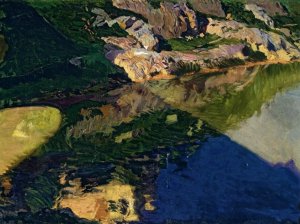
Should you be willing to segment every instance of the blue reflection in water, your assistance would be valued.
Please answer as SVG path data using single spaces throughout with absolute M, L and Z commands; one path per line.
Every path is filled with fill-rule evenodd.
M 295 172 L 286 167 L 272 166 L 264 161 L 248 150 L 232 141 L 225 136 L 210 139 L 192 156 L 187 161 L 187 167 L 181 169 L 174 164 L 169 164 L 167 168 L 161 171 L 156 183 L 157 191 L 155 206 L 158 207 L 156 211 L 143 214 L 145 221 L 156 223 L 163 222 L 167 220 L 207 220 L 213 222 L 231 220 L 230 223 L 238 223 L 250 220 L 260 220 L 262 221 L 253 223 L 268 223 L 268 221 L 263 222 L 262 220 L 270 220 L 274 223 L 284 220 L 296 221 L 300 216 L 299 206 L 300 196 L 300 178 Z

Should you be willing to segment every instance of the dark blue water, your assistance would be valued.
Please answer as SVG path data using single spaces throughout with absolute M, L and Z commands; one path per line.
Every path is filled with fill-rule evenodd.
M 155 212 L 146 212 L 143 214 L 146 221 L 153 223 L 171 222 L 172 220 L 179 221 L 186 221 L 198 223 L 206 219 L 207 223 L 246 223 L 278 223 L 288 220 L 295 222 L 299 219 L 300 215 L 299 205 L 300 199 L 300 179 L 298 173 L 287 167 L 272 166 L 245 148 L 232 141 L 225 136 L 209 139 L 194 155 L 187 159 L 187 167 L 181 168 L 174 164 L 168 164 L 167 169 L 162 170 L 156 182 L 156 200 L 154 204 L 157 208 Z

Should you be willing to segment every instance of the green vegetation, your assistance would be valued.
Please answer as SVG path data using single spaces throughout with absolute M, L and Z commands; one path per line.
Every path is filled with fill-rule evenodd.
M 232 39 L 227 39 L 221 38 L 215 35 L 206 34 L 204 37 L 197 37 L 190 40 L 186 39 L 188 38 L 183 38 L 171 39 L 167 41 L 169 45 L 170 45 L 172 50 L 177 51 L 190 51 L 199 48 L 211 48 L 215 47 L 219 45 L 227 45 L 241 43 L 241 41 L 240 40 Z
M 21 3 L 13 2 L 9 3 L 1 3 L 0 7 L 6 12 L 6 19 L 2 21 L 4 27 L 3 31 L 6 41 L 9 46 L 5 61 L 1 66 L 0 78 L 31 75 L 32 70 L 39 70 L 46 69 L 58 63 L 63 63 L 79 54 L 79 49 L 73 44 L 63 37 L 41 18 L 36 13 L 33 9 Z
M 299 15 L 291 16 L 274 16 L 272 19 L 274 20 L 275 26 L 276 27 L 285 27 L 289 29 L 293 34 L 296 37 L 300 36 L 300 22 L 299 24 L 300 18 L 300 13 Z
M 192 62 L 187 63 L 182 61 L 180 61 L 176 64 L 178 64 L 178 67 L 175 73 L 178 76 L 185 75 L 183 74 L 191 73 L 200 72 L 201 68 L 200 65 L 197 64 Z
M 42 209 L 47 208 L 51 208 L 53 204 L 53 195 L 55 195 L 58 190 L 58 188 L 56 185 L 56 178 L 55 180 L 52 176 L 52 181 L 49 177 L 47 178 L 42 176 L 38 176 L 40 177 L 37 177 L 34 183 L 36 185 L 33 187 L 28 187 L 25 191 L 25 200 L 31 211 L 31 212 L 35 213 Z
M 245 64 L 244 60 L 243 60 L 239 58 L 228 58 L 230 59 L 225 59 L 217 63 L 217 67 L 222 68 L 227 68 L 240 65 L 244 65 Z
M 8 46 L 5 41 L 5 39 L 3 35 L 0 35 L 0 65 L 3 61 L 7 50 L 8 50 Z
M 300 6 L 298 1 L 296 0 L 280 0 L 280 1 L 288 10 L 291 15 L 292 13 L 292 16 L 296 15 L 300 15 Z
M 261 69 L 255 77 L 251 84 L 250 84 L 240 91 L 232 90 L 228 89 L 229 93 L 225 95 L 216 94 L 215 98 L 202 109 L 201 109 L 199 114 L 201 119 L 202 119 L 218 130 L 224 132 L 228 129 L 236 127 L 239 123 L 252 116 L 255 112 L 259 112 L 262 105 L 272 99 L 276 93 L 283 91 L 296 85 L 300 82 L 300 63 L 293 63 L 295 64 L 281 65 L 273 65 L 263 69 Z
M 254 51 L 250 48 L 249 47 L 249 52 L 248 59 L 246 60 L 253 62 L 266 61 L 267 59 L 266 55 L 262 52 L 258 51 Z
M 71 137 L 68 140 L 71 144 L 72 151 L 77 153 L 81 161 L 71 161 L 77 164 L 90 163 L 90 155 L 93 154 L 93 161 L 96 162 L 107 161 L 113 162 L 113 161 L 127 157 L 132 157 L 147 152 L 151 152 L 154 148 L 167 145 L 169 146 L 174 145 L 181 141 L 184 141 L 191 126 L 196 125 L 198 119 L 193 119 L 186 113 L 178 111 L 160 111 L 142 115 L 128 124 L 124 123 L 116 127 L 112 135 L 108 136 L 102 133 L 92 134 L 76 139 Z M 176 113 L 178 117 L 178 122 L 170 125 L 165 123 L 167 116 Z M 122 134 L 128 132 L 132 132 L 134 133 L 132 138 L 123 139 L 122 143 L 116 142 L 115 139 Z M 47 145 L 43 151 L 47 150 Z
M 269 28 L 263 21 L 256 19 L 252 12 L 248 11 L 246 11 L 243 3 L 236 1 L 228 1 L 224 2 L 224 9 L 227 14 L 230 13 L 231 13 L 233 19 L 239 22 L 245 23 L 249 25 L 251 27 L 261 28 L 262 29 L 269 30 Z
M 96 6 L 104 6 L 100 1 L 87 1 L 85 5 L 80 1 L 54 1 L 28 1 L 36 8 L 40 15 L 39 16 L 33 8 L 21 2 L 15 1 L 0 3 L 0 9 L 4 12 L 6 16 L 5 20 L 0 20 L 0 26 L 4 35 L 9 48 L 6 54 L 5 62 L 0 65 L 0 106 L 17 105 L 21 103 L 26 103 L 37 97 L 46 96 L 58 91 L 65 92 L 72 92 L 99 83 L 105 83 L 107 80 L 107 75 L 121 71 L 106 59 L 104 55 L 103 42 L 99 40 L 95 41 L 95 37 L 90 35 L 83 27 L 85 23 L 81 18 L 88 18 L 92 17 L 91 12 L 87 11 L 85 6 L 89 8 Z M 116 34 L 125 35 L 117 25 L 111 28 L 105 27 L 96 33 L 98 38 L 104 35 Z M 75 66 L 68 61 L 73 58 L 77 58 L 79 66 Z M 22 16 L 16 17 L 17 13 Z M 41 14 L 47 21 L 40 16 Z
M 113 179 L 127 184 L 131 184 L 141 188 L 145 172 L 152 172 L 149 167 L 155 170 L 165 165 L 165 156 L 182 165 L 181 158 L 191 154 L 210 136 L 219 134 L 215 129 L 222 131 L 235 126 L 252 115 L 278 92 L 286 89 L 300 81 L 299 64 L 291 65 L 276 65 L 261 69 L 253 81 L 237 91 L 229 77 L 219 79 L 224 89 L 215 89 L 214 82 L 206 99 L 202 82 L 182 82 L 175 79 L 171 83 L 180 86 L 179 91 L 166 91 L 176 103 L 172 106 L 152 108 L 151 112 L 141 113 L 139 106 L 122 110 L 125 115 L 128 109 L 136 110 L 132 117 L 128 116 L 126 122 L 116 122 L 110 133 L 104 133 L 97 129 L 91 132 L 82 131 L 80 137 L 73 136 L 69 129 L 81 121 L 88 121 L 82 126 L 86 127 L 98 120 L 90 119 L 103 115 L 99 108 L 106 102 L 85 101 L 60 110 L 48 107 L 24 107 L 0 111 L 0 126 L 2 131 L 0 135 L 0 174 L 4 173 L 12 179 L 15 194 L 6 205 L 0 197 L 0 215 L 4 222 L 14 223 L 23 219 L 25 223 L 76 223 L 80 221 L 68 211 L 56 211 L 52 209 L 62 187 L 59 181 L 62 174 L 66 174 L 66 182 L 79 178 L 85 192 L 91 191 L 94 187 L 108 182 Z M 91 9 L 95 7 L 105 8 L 112 18 L 122 15 L 138 15 L 112 7 L 110 0 L 33 0 L 19 1 L 4 1 L 0 3 L 0 41 L 0 104 L 0 108 L 20 104 L 34 102 L 37 98 L 46 99 L 60 93 L 70 96 L 84 93 L 94 87 L 94 91 L 99 91 L 98 86 L 106 84 L 108 75 L 117 73 L 121 71 L 106 59 L 104 53 L 104 44 L 100 37 L 113 35 L 121 37 L 128 35 L 118 26 L 86 29 L 86 24 L 95 21 Z M 220 39 L 216 36 L 207 35 L 202 38 L 184 39 L 173 39 L 166 41 L 174 51 L 189 51 L 199 48 L 213 48 L 222 44 L 236 44 L 242 41 L 231 39 Z M 251 14 L 245 13 L 240 4 L 226 1 L 227 11 L 232 13 L 236 19 L 254 26 L 264 27 Z M 200 71 L 200 67 L 192 63 L 179 63 L 179 72 L 183 73 Z M 267 59 L 263 53 L 249 50 L 249 61 L 261 61 Z M 219 67 L 228 67 L 245 63 L 239 59 L 230 59 L 218 63 Z M 274 17 L 277 24 L 283 26 L 287 23 L 296 22 L 289 17 Z M 154 7 L 158 7 L 160 0 L 149 0 Z M 141 87 L 138 100 L 143 100 L 143 88 Z M 10 217 L 17 209 L 25 211 Z M 157 95 L 150 100 L 163 100 Z M 211 77 L 197 77 L 200 81 Z M 198 116 L 191 116 L 195 109 Z M 96 127 L 106 125 L 99 122 Z M 83 109 L 87 110 L 88 116 L 83 113 Z M 25 159 L 23 154 L 32 156 Z M 79 223 L 87 223 L 84 219 Z M 193 107 L 190 112 L 188 106 Z M 72 58 L 75 62 L 69 63 Z
M 0 20 L 5 18 L 6 16 L 3 10 L 0 9 Z

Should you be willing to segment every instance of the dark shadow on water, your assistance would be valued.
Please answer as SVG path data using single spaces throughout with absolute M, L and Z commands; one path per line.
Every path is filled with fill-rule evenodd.
M 180 169 L 174 164 L 168 164 L 167 168 L 161 171 L 156 183 L 156 200 L 154 204 L 158 209 L 153 212 L 143 212 L 145 222 L 154 223 L 229 223 L 233 224 L 242 223 L 297 223 L 300 216 L 299 204 L 300 198 L 300 180 L 298 175 L 287 167 L 270 165 L 251 152 L 240 145 L 232 141 L 226 136 L 210 138 L 194 155 L 187 159 L 187 166 Z

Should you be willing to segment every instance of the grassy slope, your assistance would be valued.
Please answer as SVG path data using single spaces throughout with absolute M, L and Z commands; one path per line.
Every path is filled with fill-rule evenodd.
M 89 34 L 83 30 L 84 22 L 80 19 L 84 17 L 90 18 L 92 14 L 86 11 L 86 5 L 78 1 L 29 1 L 36 10 L 22 2 L 12 1 L 11 2 L 1 3 L 0 6 L 6 14 L 6 18 L 0 21 L 4 27 L 3 31 L 10 47 L 6 59 L 0 66 L 0 73 L 2 77 L 0 85 L 0 106 L 7 106 L 14 102 L 28 102 L 33 98 L 40 97 L 51 92 L 64 91 L 72 91 L 78 89 L 85 88 L 92 84 L 106 82 L 108 74 L 118 72 L 117 68 L 113 65 L 104 57 L 103 42 L 93 40 Z M 99 35 L 108 35 L 112 34 L 123 35 L 125 34 L 116 27 L 111 28 L 105 27 Z M 68 60 L 75 57 L 81 57 L 81 66 L 77 67 L 70 64 Z M 90 1 L 89 7 L 93 7 L 99 5 L 99 1 Z M 19 17 L 13 16 L 19 13 Z

